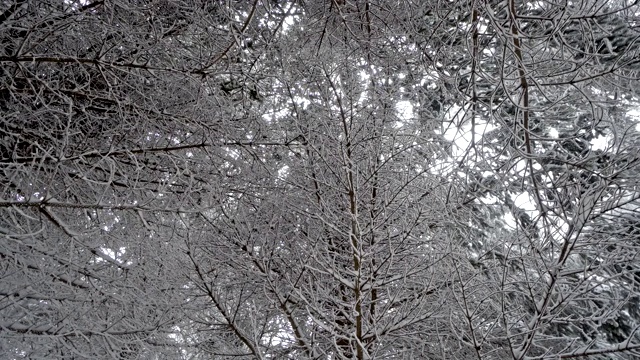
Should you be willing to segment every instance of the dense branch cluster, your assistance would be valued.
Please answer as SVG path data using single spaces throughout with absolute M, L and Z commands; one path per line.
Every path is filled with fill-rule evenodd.
M 631 0 L 538 1 L 506 0 L 325 0 L 321 1 L 227 0 L 0 0 L 0 352 L 8 359 L 512 359 L 632 359 L 640 356 L 640 128 L 638 124 L 640 53 L 640 2 Z

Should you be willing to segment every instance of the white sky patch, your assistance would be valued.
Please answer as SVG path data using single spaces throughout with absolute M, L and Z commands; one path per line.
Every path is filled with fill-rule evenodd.
M 413 119 L 414 115 L 414 109 L 413 105 L 410 101 L 406 101 L 402 100 L 404 101 L 398 101 L 396 105 L 397 114 L 399 118 L 403 121 L 407 121 Z
M 287 16 L 284 20 L 282 27 L 283 32 L 287 32 L 291 26 L 292 26 L 295 24 L 295 20 L 297 20 L 292 16 Z
M 528 170 L 527 166 L 529 161 L 522 159 L 515 164 L 514 170 L 518 173 L 526 173 Z
M 591 149 L 592 150 L 606 150 L 612 140 L 612 136 L 600 136 L 596 138 L 595 138 L 590 141 Z
M 100 249 L 102 253 L 118 263 L 126 265 L 130 265 L 130 263 L 125 263 L 122 259 L 126 252 L 126 248 L 125 247 L 121 247 L 116 250 L 111 249 L 109 248 L 101 247 Z M 104 262 L 105 260 L 99 258 L 99 257 L 95 259 L 97 263 Z
M 281 180 L 285 179 L 288 176 L 289 172 L 289 166 L 285 165 L 278 170 L 278 178 Z
M 496 51 L 494 51 L 496 50 L 492 48 L 490 49 L 486 49 L 482 50 L 482 52 L 484 55 L 491 56 L 495 56 Z
M 636 130 L 640 131 L 640 108 L 635 108 L 632 110 L 627 112 L 627 115 L 637 121 Z
M 294 96 L 294 100 L 296 104 L 301 106 L 303 108 L 301 109 L 306 109 L 311 103 L 311 101 L 307 98 L 302 97 L 298 96 Z
M 290 16 L 286 16 L 282 25 L 282 32 L 286 32 L 295 24 L 299 17 L 294 15 L 288 15 Z M 294 13 L 296 9 L 296 7 L 293 3 L 288 9 L 288 13 Z
M 420 85 L 423 86 L 428 83 L 429 84 L 425 87 L 428 89 L 435 89 L 438 87 L 436 83 L 436 82 L 438 78 L 439 74 L 434 72 L 430 75 L 428 75 L 420 80 Z
M 499 204 L 500 202 L 498 198 L 490 194 L 487 194 L 482 198 L 484 203 L 487 204 Z
M 368 82 L 370 80 L 370 76 L 366 71 L 362 70 L 357 74 L 359 74 L 360 80 L 363 82 Z
M 533 212 L 537 212 L 534 200 L 530 194 L 525 192 L 519 194 L 515 194 L 515 196 L 512 196 L 514 203 L 517 207 L 531 214 Z
M 517 224 L 515 219 L 511 213 L 510 212 L 506 212 L 503 217 L 503 219 L 508 227 L 515 229 L 517 228 Z
M 285 17 L 285 18 L 282 24 L 281 31 L 284 33 L 288 32 L 296 23 L 300 16 L 294 15 L 289 15 Z M 260 24 L 267 27 L 272 28 L 278 25 L 277 21 L 270 20 L 266 17 L 259 19 Z M 297 9 L 295 5 L 296 4 L 292 4 L 285 12 L 290 14 L 295 13 Z M 242 12 L 241 14 L 243 18 L 236 16 L 236 21 L 240 22 L 245 20 L 248 15 L 246 12 Z

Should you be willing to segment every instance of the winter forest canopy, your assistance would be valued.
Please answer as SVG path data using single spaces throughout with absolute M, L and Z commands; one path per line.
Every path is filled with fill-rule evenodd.
M 638 359 L 640 349 L 640 1 L 625 0 L 41 0 L 0 0 L 0 358 L 18 359 Z

